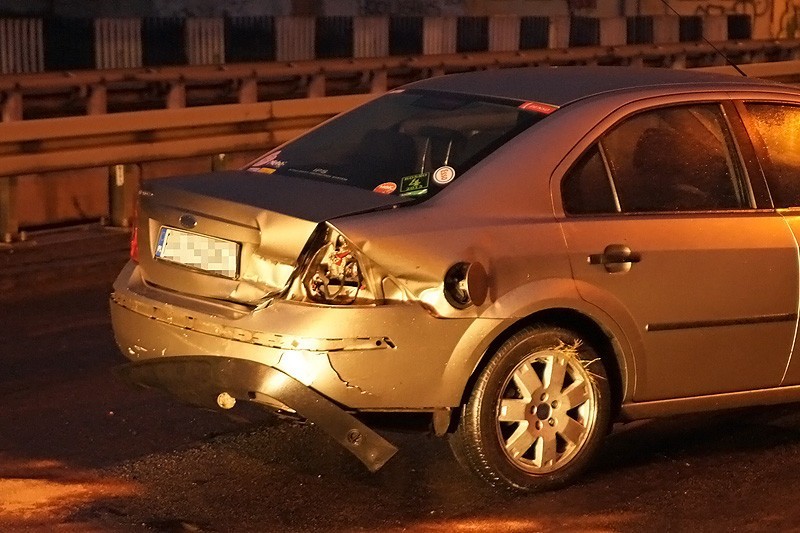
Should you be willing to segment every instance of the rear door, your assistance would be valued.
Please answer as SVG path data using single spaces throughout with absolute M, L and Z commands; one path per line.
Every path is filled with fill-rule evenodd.
M 581 297 L 619 319 L 635 347 L 636 381 L 634 400 L 639 401 L 693 396 L 779 386 L 795 335 L 798 299 L 798 263 L 796 243 L 784 220 L 770 209 L 758 210 L 722 104 L 706 103 L 665 106 L 631 114 L 611 127 L 568 171 L 553 197 L 563 201 L 564 213 L 562 224 L 574 275 Z
M 790 227 L 796 240 L 800 241 L 800 102 L 776 102 L 750 101 L 739 106 L 747 125 L 769 188 L 772 200 L 779 213 Z M 783 382 L 784 385 L 800 385 L 800 347 L 796 338 L 792 354 Z

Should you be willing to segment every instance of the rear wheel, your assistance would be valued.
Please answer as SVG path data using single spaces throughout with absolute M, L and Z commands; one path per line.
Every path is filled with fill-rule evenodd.
M 610 394 L 605 369 L 597 353 L 577 335 L 568 330 L 552 327 L 528 327 L 517 333 L 501 345 L 479 377 L 463 409 L 459 426 L 449 439 L 456 458 L 485 481 L 496 487 L 527 491 L 549 489 L 568 483 L 586 468 L 597 452 L 608 429 L 610 414 Z

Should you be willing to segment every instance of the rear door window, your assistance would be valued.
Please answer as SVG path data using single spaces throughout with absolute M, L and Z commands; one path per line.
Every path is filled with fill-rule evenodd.
M 562 186 L 565 210 L 569 214 L 704 211 L 749 207 L 749 197 L 736 149 L 720 106 L 712 104 L 660 108 L 636 114 L 612 128 L 578 162 L 568 174 Z M 612 178 L 602 180 L 602 173 Z

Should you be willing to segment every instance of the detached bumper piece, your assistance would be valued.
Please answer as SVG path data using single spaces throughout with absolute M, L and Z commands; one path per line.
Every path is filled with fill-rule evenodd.
M 123 365 L 117 370 L 123 378 L 137 385 L 164 390 L 192 404 L 208 407 L 217 407 L 217 398 L 224 393 L 238 400 L 273 405 L 267 400 L 271 398 L 293 409 L 301 416 L 315 424 L 357 457 L 371 472 L 376 472 L 397 452 L 397 448 L 367 426 L 323 396 L 280 370 L 248 360 L 215 356 L 197 356 L 193 357 L 166 357 Z

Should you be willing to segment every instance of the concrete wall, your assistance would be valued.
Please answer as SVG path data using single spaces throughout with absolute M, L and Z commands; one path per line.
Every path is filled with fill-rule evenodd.
M 571 6 L 574 15 L 600 18 L 637 15 L 671 15 L 675 14 L 660 0 L 224 0 L 0 0 L 0 16 L 54 16 L 99 18 L 150 17 L 196 17 L 308 15 L 313 16 L 427 16 L 432 17 L 506 15 L 569 16 Z M 800 37 L 800 2 L 795 0 L 671 0 L 670 5 L 681 15 L 712 15 L 747 14 L 753 18 L 753 37 L 763 39 Z
M 668 3 L 681 15 L 696 15 L 705 16 L 737 14 L 749 15 L 753 20 L 753 34 L 755 38 L 767 39 L 772 38 L 800 38 L 800 4 L 795 0 L 771 0 L 767 1 L 751 0 L 715 0 L 711 1 L 683 0 L 674 0 Z M 667 8 L 661 0 L 626 0 L 626 15 L 642 14 L 646 15 L 665 14 L 674 15 L 674 12 Z
M 356 16 L 361 15 L 444 16 L 480 15 L 496 14 L 545 15 L 566 13 L 567 0 L 223 0 L 10 0 L 0 0 L 0 16 L 7 15 L 45 16 L 50 15 L 98 18 L 103 17 L 195 16 L 202 17 L 223 16 L 296 15 Z M 616 6 L 617 0 L 589 0 Z

